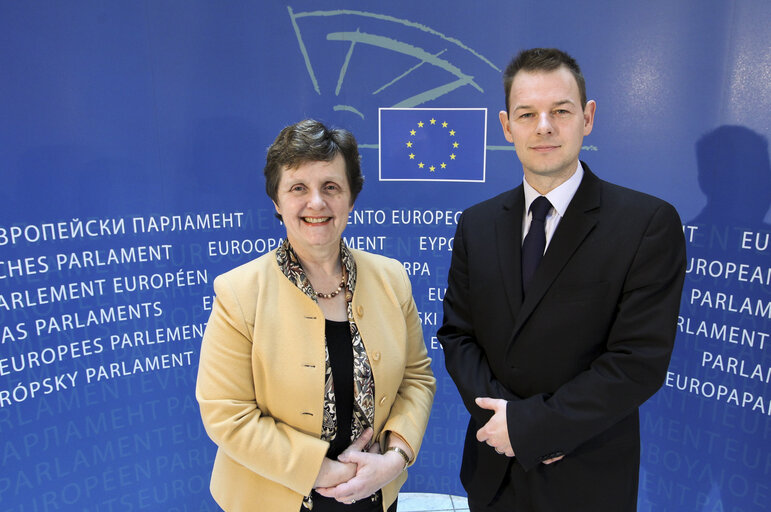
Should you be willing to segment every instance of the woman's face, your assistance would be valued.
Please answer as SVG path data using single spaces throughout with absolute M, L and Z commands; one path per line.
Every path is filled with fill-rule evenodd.
M 348 222 L 348 214 L 352 211 L 351 194 L 346 174 L 343 156 L 339 154 L 330 162 L 316 161 L 304 163 L 295 169 L 283 169 L 278 187 L 277 200 L 274 204 L 277 212 L 282 216 L 290 243 L 300 257 L 330 250 L 337 250 L 341 236 Z

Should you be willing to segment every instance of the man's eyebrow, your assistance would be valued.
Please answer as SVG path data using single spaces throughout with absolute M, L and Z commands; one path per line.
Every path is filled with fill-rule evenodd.
M 565 100 L 560 100 L 553 103 L 551 107 L 561 106 L 566 104 L 573 105 L 576 103 L 569 99 L 563 99 Z M 527 110 L 535 108 L 531 105 L 523 104 L 525 105 L 516 105 L 513 110 Z

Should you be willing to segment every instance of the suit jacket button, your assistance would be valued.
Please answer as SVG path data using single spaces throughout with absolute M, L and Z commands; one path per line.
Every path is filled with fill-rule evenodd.
M 565 454 L 564 453 L 560 451 L 556 451 L 551 453 L 550 453 L 541 457 L 541 461 L 544 461 L 563 456 Z
M 357 316 L 360 318 L 364 316 L 364 310 L 363 306 L 359 305 L 356 310 Z
M 387 398 L 388 397 L 384 396 L 380 399 L 379 404 L 381 406 L 385 404 Z
M 381 356 L 380 352 L 375 352 L 373 355 L 373 360 L 377 362 L 378 361 L 380 360 Z

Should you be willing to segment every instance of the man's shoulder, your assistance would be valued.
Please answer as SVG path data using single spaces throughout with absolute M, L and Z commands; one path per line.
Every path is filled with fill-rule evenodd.
M 664 200 L 648 193 L 622 186 L 605 180 L 595 174 L 583 160 L 584 177 L 576 195 L 584 198 L 591 197 L 598 197 L 603 210 L 607 213 L 615 215 L 639 213 L 655 211 L 663 207 L 674 210 L 673 206 Z
M 664 227 L 668 231 L 682 233 L 680 217 L 675 207 L 666 201 L 653 195 L 626 187 L 600 180 L 600 200 L 595 204 L 600 207 L 592 212 L 605 228 L 611 238 L 630 236 L 635 232 L 641 236 L 654 226 L 654 230 Z
M 619 185 L 601 179 L 603 206 L 624 211 L 654 211 L 660 208 L 674 208 L 671 204 L 664 200 L 651 194 Z

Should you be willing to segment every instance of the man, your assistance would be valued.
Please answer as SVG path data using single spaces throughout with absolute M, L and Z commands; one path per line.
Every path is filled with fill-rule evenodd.
M 623 512 L 636 510 L 639 463 L 639 406 L 662 385 L 672 350 L 685 268 L 685 250 L 681 222 L 675 209 L 664 201 L 599 180 L 578 157 L 584 137 L 592 131 L 596 104 L 586 100 L 584 79 L 575 60 L 557 49 L 532 49 L 521 52 L 504 71 L 506 110 L 499 114 L 505 138 L 513 144 L 524 171 L 523 185 L 467 209 L 459 219 L 444 304 L 444 323 L 437 333 L 445 354 L 447 368 L 470 414 L 460 477 L 469 497 L 470 511 L 559 512 Z

